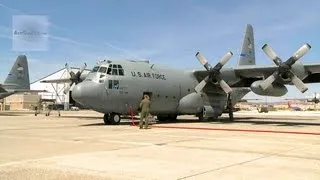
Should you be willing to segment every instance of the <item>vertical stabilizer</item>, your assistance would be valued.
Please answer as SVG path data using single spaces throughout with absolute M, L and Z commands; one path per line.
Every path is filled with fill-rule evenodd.
M 5 81 L 4 80 L 4 85 L 9 85 L 13 88 L 11 89 L 30 89 L 30 85 L 29 76 L 28 65 L 27 58 L 25 55 L 21 55 L 19 56 L 18 56 L 12 68 Z
M 242 47 L 239 59 L 239 63 L 238 64 L 239 66 L 244 65 L 255 65 L 255 51 L 254 47 L 255 47 L 254 43 L 254 39 L 253 28 L 251 24 L 247 24 L 246 29 L 244 36 Z

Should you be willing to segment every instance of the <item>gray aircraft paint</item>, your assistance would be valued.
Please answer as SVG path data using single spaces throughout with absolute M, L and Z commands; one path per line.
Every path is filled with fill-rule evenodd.
M 29 75 L 27 57 L 24 55 L 19 55 L 16 60 L 9 73 L 6 79 L 3 84 L 0 85 L 0 99 L 4 98 L 13 94 L 17 92 L 21 92 L 28 91 L 30 90 L 30 86 Z
M 129 107 L 131 106 L 135 113 L 142 98 L 143 92 L 152 92 L 151 102 L 152 100 L 151 113 L 155 115 L 160 114 L 180 114 L 178 108 L 181 98 L 195 91 L 194 88 L 198 82 L 193 75 L 193 71 L 187 71 L 154 65 L 143 62 L 117 61 L 113 61 L 112 64 L 118 64 L 122 66 L 124 70 L 124 76 L 107 75 L 107 74 L 98 72 L 90 73 L 85 81 L 75 86 L 72 92 L 72 97 L 78 102 L 93 109 L 93 110 L 104 113 L 109 113 L 130 114 Z M 220 89 L 216 89 L 216 93 L 203 93 L 205 104 L 212 107 L 220 112 L 216 115 L 221 115 L 223 109 L 226 103 L 226 94 Z M 233 97 L 233 105 L 251 90 L 247 88 L 234 88 Z M 109 89 L 109 80 L 119 80 L 119 89 Z M 107 66 L 110 64 L 106 63 L 104 64 L 100 64 L 100 66 Z M 103 78 L 99 78 L 102 74 Z
M 252 25 L 248 24 L 247 23 L 246 29 L 244 34 L 244 38 L 242 46 L 242 49 L 240 54 L 239 61 L 238 65 L 240 66 L 247 65 L 255 65 L 255 53 L 254 36 L 253 29 Z
M 120 64 L 123 68 L 125 72 L 124 76 L 115 76 L 104 74 L 98 72 L 90 73 L 84 81 L 75 86 L 72 92 L 72 97 L 78 102 L 96 111 L 104 113 L 109 113 L 130 114 L 129 109 L 130 105 L 136 114 L 138 106 L 144 92 L 152 92 L 152 102 L 151 113 L 155 114 L 182 114 L 179 111 L 179 101 L 187 95 L 194 92 L 194 87 L 199 83 L 192 71 L 188 71 L 170 68 L 157 65 L 153 65 L 145 62 L 123 61 L 113 61 L 112 64 Z M 220 116 L 226 105 L 227 97 L 221 88 L 214 86 L 204 87 L 204 93 L 202 93 L 204 101 L 204 105 L 212 107 L 216 112 L 216 116 Z M 251 25 L 247 25 L 245 35 L 243 42 L 241 54 L 246 54 L 250 56 L 250 60 L 248 57 L 240 56 L 239 62 L 239 66 L 246 65 L 251 65 L 255 64 L 254 48 L 253 29 Z M 232 97 L 232 104 L 234 104 L 243 98 L 251 90 L 248 88 L 233 88 Z M 235 83 L 240 79 L 236 77 L 234 70 L 226 67 L 222 68 L 221 72 L 225 80 L 231 84 Z M 119 80 L 120 84 L 119 89 L 108 89 L 109 80 Z M 108 62 L 102 62 L 101 66 L 109 66 Z M 160 74 L 160 78 L 156 77 Z

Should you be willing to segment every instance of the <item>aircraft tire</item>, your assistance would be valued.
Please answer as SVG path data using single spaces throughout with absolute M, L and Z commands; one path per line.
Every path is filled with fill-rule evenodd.
M 166 121 L 166 117 L 162 115 L 157 115 L 157 120 L 161 122 Z
M 169 118 L 171 121 L 176 121 L 177 119 L 177 115 L 170 115 Z
M 166 121 L 176 121 L 177 119 L 177 115 L 157 115 L 158 122 L 159 121 L 161 122 Z
M 230 121 L 234 121 L 234 119 L 233 112 L 229 112 L 229 119 Z
M 203 113 L 204 112 L 199 113 L 197 116 L 199 121 L 204 121 L 205 119 Z
M 109 114 L 106 113 L 106 115 L 105 113 L 103 119 L 105 124 L 108 125 L 110 124 L 109 118 Z
M 120 114 L 112 113 L 111 112 L 109 119 L 110 124 L 115 125 L 116 125 L 120 124 L 121 118 Z

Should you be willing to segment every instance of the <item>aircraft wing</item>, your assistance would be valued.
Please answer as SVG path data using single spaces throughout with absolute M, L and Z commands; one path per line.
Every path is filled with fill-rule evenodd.
M 0 93 L 7 92 L 1 85 L 0 83 Z
M 253 67 L 240 67 L 236 69 L 235 70 L 235 74 L 243 79 L 247 79 L 261 77 L 266 77 L 270 76 L 273 72 L 277 70 L 278 67 L 274 66 L 263 66 L 257 67 L 251 66 Z M 307 71 L 308 76 L 304 79 L 303 80 L 304 83 L 319 83 L 320 81 L 320 64 L 305 64 L 304 66 L 306 73 Z
M 274 73 L 278 68 L 279 67 L 270 65 L 266 66 L 251 65 L 249 66 L 240 66 L 234 69 L 230 68 L 231 69 L 221 69 L 222 78 L 226 80 L 230 87 L 250 87 L 250 86 L 254 81 L 261 80 L 268 77 Z M 301 81 L 305 83 L 320 83 L 320 64 L 304 64 L 304 66 L 305 72 L 309 75 Z M 197 80 L 200 82 L 207 76 L 209 75 L 208 71 L 204 70 L 197 70 L 193 72 L 193 73 Z M 285 82 L 280 82 L 283 83 Z
M 40 83 L 71 83 L 71 82 L 70 78 L 65 78 L 67 79 L 59 79 L 45 80 L 40 81 Z

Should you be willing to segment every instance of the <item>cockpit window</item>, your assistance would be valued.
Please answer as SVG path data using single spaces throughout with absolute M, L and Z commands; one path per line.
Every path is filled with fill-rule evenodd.
M 100 67 L 99 72 L 104 73 L 106 73 L 107 68 L 105 67 Z
M 107 72 L 107 74 L 111 75 L 111 72 L 112 68 L 108 67 Z
M 95 66 L 92 71 L 93 72 L 97 72 L 99 68 L 99 66 Z
M 118 75 L 118 69 L 114 68 L 112 70 L 112 75 Z
M 114 64 L 110 64 L 107 70 L 107 74 L 112 75 L 117 75 L 124 76 L 124 71 L 121 65 Z
M 119 74 L 120 76 L 124 76 L 124 72 L 123 69 L 119 69 Z

